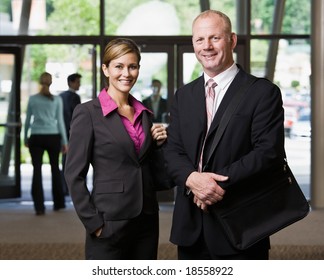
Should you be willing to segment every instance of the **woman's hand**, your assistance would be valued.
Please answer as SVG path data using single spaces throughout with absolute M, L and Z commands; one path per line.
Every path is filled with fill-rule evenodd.
M 167 134 L 166 127 L 165 125 L 160 123 L 156 123 L 155 125 L 154 123 L 151 129 L 152 136 L 153 138 L 156 142 L 158 146 L 162 145 L 165 141 L 167 138 Z
M 65 154 L 67 153 L 68 149 L 68 145 L 62 145 L 62 153 Z

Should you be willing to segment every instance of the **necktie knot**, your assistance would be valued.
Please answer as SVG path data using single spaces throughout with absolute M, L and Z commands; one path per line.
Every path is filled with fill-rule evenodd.
M 207 92 L 210 98 L 211 97 L 213 100 L 215 96 L 215 92 L 214 88 L 218 85 L 217 84 L 213 79 L 209 79 L 207 82 Z
M 214 88 L 218 85 L 217 84 L 213 79 L 209 79 L 207 82 L 207 86 L 210 88 Z

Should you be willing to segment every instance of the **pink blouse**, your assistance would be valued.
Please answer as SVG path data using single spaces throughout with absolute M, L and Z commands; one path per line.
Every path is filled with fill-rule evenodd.
M 136 152 L 139 154 L 140 149 L 145 139 L 145 136 L 142 125 L 141 116 L 142 113 L 145 109 L 151 113 L 153 113 L 149 110 L 141 103 L 131 95 L 129 95 L 129 101 L 130 105 L 134 108 L 134 118 L 133 123 L 131 122 L 125 117 L 119 114 L 121 118 L 123 124 L 134 144 Z M 104 88 L 100 93 L 98 97 L 102 110 L 104 117 L 114 111 L 118 112 L 117 111 L 118 106 L 107 92 Z

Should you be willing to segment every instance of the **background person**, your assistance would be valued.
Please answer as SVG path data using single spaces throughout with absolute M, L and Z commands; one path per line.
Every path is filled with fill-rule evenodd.
M 143 100 L 143 104 L 154 113 L 153 122 L 159 123 L 163 122 L 164 123 L 168 121 L 167 118 L 167 100 L 161 97 L 161 90 L 162 84 L 160 80 L 154 79 L 153 78 L 151 87 L 152 89 L 152 93 L 150 96 Z
M 47 151 L 50 163 L 52 176 L 52 180 L 53 210 L 56 211 L 65 208 L 65 200 L 63 192 L 61 177 L 59 166 L 59 156 L 61 149 L 64 154 L 67 150 L 67 139 L 63 116 L 63 107 L 61 98 L 57 96 L 52 95 L 49 89 L 52 82 L 52 78 L 51 74 L 45 72 L 41 74 L 39 82 L 41 87 L 40 92 L 30 97 L 28 101 L 25 124 L 24 137 L 25 146 L 29 148 L 32 160 L 33 169 L 32 188 L 31 192 L 34 203 L 34 207 L 37 215 L 41 215 L 45 214 L 44 195 L 42 180 L 42 165 L 44 152 Z
M 232 32 L 230 19 L 224 14 L 218 11 L 209 10 L 202 13 L 194 20 L 192 28 L 192 40 L 195 54 L 203 69 L 203 75 L 176 91 L 170 116 L 171 120 L 168 130 L 168 138 L 164 151 L 170 174 L 178 188 L 175 204 L 170 241 L 178 245 L 178 259 L 268 259 L 270 244 L 268 236 L 245 251 L 236 250 L 229 242 L 219 222 L 213 214 L 222 199 L 226 199 L 228 192 L 235 196 L 235 190 L 241 190 L 252 184 L 261 187 L 269 176 L 274 176 L 276 170 L 282 169 L 284 154 L 284 131 L 283 124 L 284 116 L 281 93 L 278 87 L 266 79 L 260 79 L 251 86 L 244 96 L 227 126 L 217 147 L 204 171 L 200 168 L 206 164 L 206 157 L 219 124 L 220 120 L 236 91 L 246 83 L 248 74 L 238 65 L 234 63 L 233 52 L 237 42 L 237 35 Z M 207 82 L 210 78 L 216 84 L 214 101 L 207 101 Z M 207 129 L 207 109 L 211 104 L 211 126 Z
M 68 90 L 65 91 L 60 94 L 61 99 L 62 97 L 63 105 L 63 109 L 64 121 L 66 130 L 66 134 L 69 140 L 70 121 L 71 123 L 73 112 L 76 106 L 81 103 L 81 99 L 77 92 L 79 89 L 81 84 L 81 80 L 82 76 L 81 75 L 77 73 L 73 73 L 67 77 Z M 65 181 L 64 174 L 65 164 L 66 158 L 66 154 L 62 154 L 62 182 L 63 190 L 65 195 L 68 195 L 68 188 Z
M 75 108 L 71 125 L 69 145 L 70 149 L 67 155 L 65 177 L 75 209 L 86 230 L 86 259 L 157 259 L 159 226 L 158 213 L 158 205 L 155 192 L 152 185 L 152 174 L 150 168 L 150 152 L 166 140 L 166 131 L 163 125 L 152 125 L 150 112 L 137 100 L 129 93 L 138 79 L 141 55 L 138 47 L 132 40 L 121 38 L 110 41 L 104 51 L 102 69 L 109 87 L 102 89 L 97 99 L 80 104 Z M 93 168 L 93 187 L 90 191 L 85 180 L 90 164 Z
M 77 92 L 79 89 L 81 84 L 81 80 L 82 76 L 77 73 L 76 73 L 69 75 L 67 78 L 68 90 L 64 91 L 60 95 L 63 101 L 63 105 L 64 119 L 66 130 L 67 135 L 69 138 L 70 123 L 72 119 L 72 115 L 74 110 L 77 105 L 81 103 L 81 99 L 78 93 Z

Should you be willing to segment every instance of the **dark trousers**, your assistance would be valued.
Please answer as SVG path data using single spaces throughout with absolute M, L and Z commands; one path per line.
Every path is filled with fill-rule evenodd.
M 54 205 L 54 209 L 65 208 L 65 200 L 63 192 L 62 185 L 61 176 L 59 166 L 59 157 L 61 149 L 61 138 L 59 134 L 51 135 L 31 135 L 28 145 L 32 160 L 33 170 L 32 187 L 31 192 L 34 203 L 34 207 L 36 211 L 45 211 L 44 198 L 44 193 L 42 181 L 42 170 L 43 156 L 45 151 L 47 151 L 49 158 L 51 168 L 52 180 L 52 193 Z
M 66 158 L 66 154 L 63 154 L 62 157 L 62 169 L 61 174 L 62 182 L 62 186 L 64 195 L 69 195 L 69 192 L 64 175 L 65 166 Z
M 156 260 L 157 256 L 159 232 L 159 226 L 158 213 L 151 215 L 141 213 L 138 217 L 131 220 L 128 224 L 122 231 L 117 233 L 110 238 L 99 238 L 91 234 L 87 233 L 86 238 L 86 259 L 99 260 Z M 109 226 L 109 221 L 106 225 Z
M 181 260 L 269 260 L 269 250 L 266 242 L 261 241 L 255 245 L 251 246 L 249 249 L 237 252 L 237 254 L 227 255 L 219 255 L 215 252 L 210 251 L 207 246 L 204 239 L 203 234 L 201 234 L 198 240 L 191 246 L 186 247 L 184 246 L 178 246 L 178 259 Z

